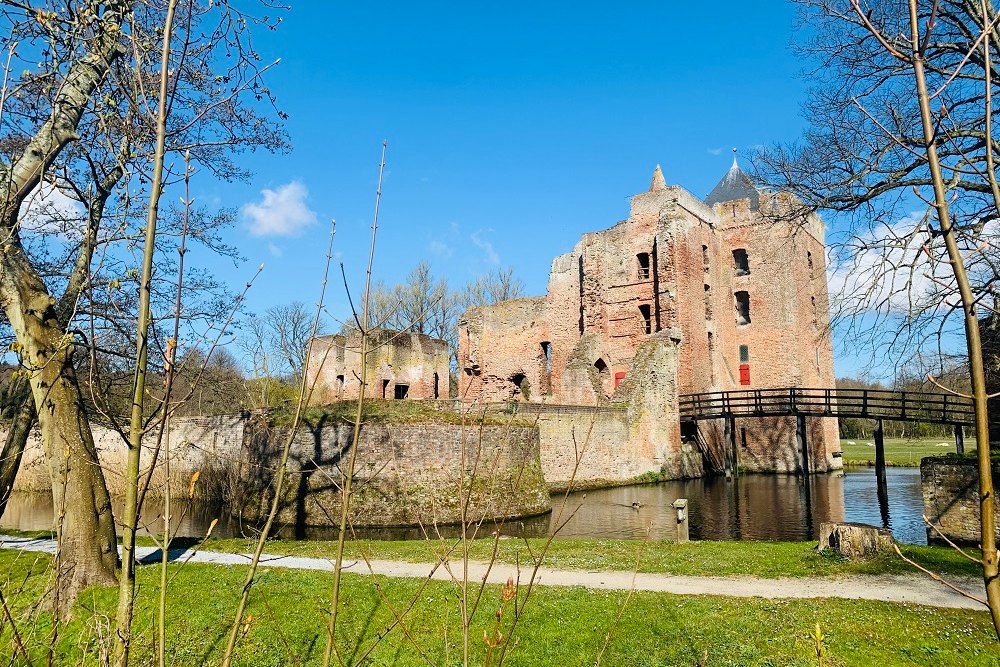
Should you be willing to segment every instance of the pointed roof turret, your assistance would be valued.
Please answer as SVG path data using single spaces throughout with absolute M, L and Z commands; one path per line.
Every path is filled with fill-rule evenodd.
M 657 164 L 654 170 L 649 190 L 651 192 L 660 191 L 665 190 L 667 186 L 659 164 Z
M 760 193 L 754 186 L 748 175 L 739 167 L 736 156 L 736 149 L 733 148 L 734 157 L 732 166 L 726 174 L 712 190 L 704 201 L 706 205 L 711 206 L 718 203 L 743 199 L 750 199 L 751 209 L 759 209 Z

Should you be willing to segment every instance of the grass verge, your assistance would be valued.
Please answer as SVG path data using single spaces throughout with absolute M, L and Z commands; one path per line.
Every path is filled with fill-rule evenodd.
M 987 613 L 850 600 L 771 600 L 681 596 L 655 593 L 635 593 L 626 607 L 603 658 L 604 665 L 815 665 L 814 646 L 808 635 L 818 623 L 825 634 L 826 664 L 833 666 L 934 664 L 938 667 L 966 665 L 1000 666 L 1000 655 Z M 343 624 L 338 626 L 339 647 L 345 664 L 354 664 L 384 634 L 368 665 L 458 665 L 461 661 L 459 614 L 455 588 L 450 583 L 344 575 Z M 319 664 L 322 651 L 330 574 L 265 568 L 252 592 L 248 620 L 235 663 L 245 667 Z M 507 665 L 592 665 L 627 592 L 540 588 L 532 594 Z M 173 566 L 172 596 L 168 605 L 167 657 L 175 665 L 217 664 L 245 572 L 244 567 Z M 0 583 L 18 618 L 22 637 L 37 662 L 42 664 L 51 629 L 49 616 L 37 611 L 50 577 L 51 557 L 0 549 Z M 81 594 L 71 623 L 61 628 L 55 646 L 55 664 L 99 664 L 101 651 L 108 639 L 106 622 L 115 605 L 115 589 L 97 587 Z M 156 568 L 146 567 L 138 570 L 135 664 L 147 664 L 154 658 L 153 615 L 157 591 Z M 485 650 L 482 640 L 484 630 L 491 628 L 499 599 L 498 587 L 488 586 L 471 632 L 473 664 L 482 664 Z M 0 651 L 10 656 L 11 631 L 6 623 L 0 630 Z M 394 619 L 393 610 L 404 614 L 402 627 L 386 632 Z
M 955 451 L 955 444 L 953 438 L 897 439 L 888 438 L 884 439 L 886 463 L 888 466 L 919 467 L 921 458 L 929 456 L 941 456 Z M 840 440 L 843 455 L 844 466 L 874 466 L 875 456 L 874 440 L 870 439 Z M 975 452 L 975 441 L 970 438 L 965 442 L 966 450 Z

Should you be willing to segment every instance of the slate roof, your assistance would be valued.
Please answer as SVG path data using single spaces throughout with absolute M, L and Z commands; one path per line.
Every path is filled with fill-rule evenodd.
M 754 186 L 748 175 L 740 168 L 734 155 L 733 164 L 727 173 L 712 190 L 703 202 L 707 205 L 712 207 L 714 204 L 742 199 L 750 199 L 751 209 L 759 209 L 760 193 Z

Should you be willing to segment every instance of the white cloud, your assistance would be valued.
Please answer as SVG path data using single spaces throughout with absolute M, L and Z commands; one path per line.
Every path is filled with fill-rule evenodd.
M 943 260 L 939 239 L 932 240 L 927 232 L 923 213 L 917 212 L 908 215 L 893 224 L 884 224 L 854 237 L 849 243 L 831 250 L 828 265 L 828 282 L 831 296 L 839 312 L 854 313 L 869 311 L 899 314 L 912 314 L 938 306 L 942 283 L 952 283 L 948 263 Z M 931 248 L 931 256 L 925 251 L 925 246 Z
M 499 256 L 491 242 L 481 238 L 480 234 L 482 230 L 480 230 L 470 235 L 470 238 L 474 244 L 482 250 L 488 263 L 495 265 L 500 265 L 501 263 Z
M 318 217 L 307 205 L 308 191 L 305 185 L 299 181 L 293 181 L 274 190 L 264 188 L 261 192 L 262 197 L 259 202 L 246 204 L 243 208 L 243 215 L 253 236 L 261 237 L 270 236 L 297 236 L 306 228 L 316 223 Z
M 272 256 L 279 257 L 283 256 L 283 251 L 281 247 L 277 245 L 270 241 L 267 245 L 268 249 Z
M 43 182 L 29 194 L 23 205 L 20 221 L 21 228 L 28 231 L 46 234 L 63 234 L 80 233 L 86 218 L 86 210 L 83 204 L 49 183 Z
M 441 241 L 435 240 L 428 243 L 428 248 L 433 254 L 445 257 L 451 257 L 454 251 L 452 247 Z
M 708 148 L 707 151 L 710 155 L 717 156 L 721 155 L 724 149 L 723 147 L 719 147 L 715 148 Z

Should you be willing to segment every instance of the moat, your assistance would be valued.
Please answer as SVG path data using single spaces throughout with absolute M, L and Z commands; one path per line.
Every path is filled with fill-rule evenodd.
M 814 539 L 821 521 L 857 521 L 881 526 L 882 514 L 877 499 L 874 469 L 850 469 L 843 474 L 812 476 L 808 493 L 798 477 L 788 475 L 746 475 L 734 480 L 717 477 L 571 493 L 562 519 L 575 511 L 558 536 L 569 538 L 629 538 L 670 539 L 673 535 L 674 511 L 670 504 L 677 498 L 689 499 L 691 538 L 707 540 L 777 540 L 804 541 Z M 926 535 L 921 518 L 923 512 L 919 468 L 888 468 L 888 523 L 899 542 L 926 544 Z M 44 494 L 14 494 L 0 526 L 22 530 L 45 530 L 51 525 L 52 503 Z M 554 527 L 562 496 L 553 496 L 553 514 L 507 524 L 504 533 L 543 536 Z M 179 537 L 202 536 L 217 513 L 206 507 L 193 507 L 180 522 Z M 419 528 L 360 530 L 357 536 L 384 539 L 421 539 Z M 213 534 L 220 537 L 237 537 L 242 531 L 238 517 L 222 517 Z M 153 529 L 160 510 L 152 498 L 143 517 Z M 305 531 L 308 538 L 329 539 L 335 536 L 331 529 Z M 179 516 L 183 510 L 179 505 L 173 512 Z

